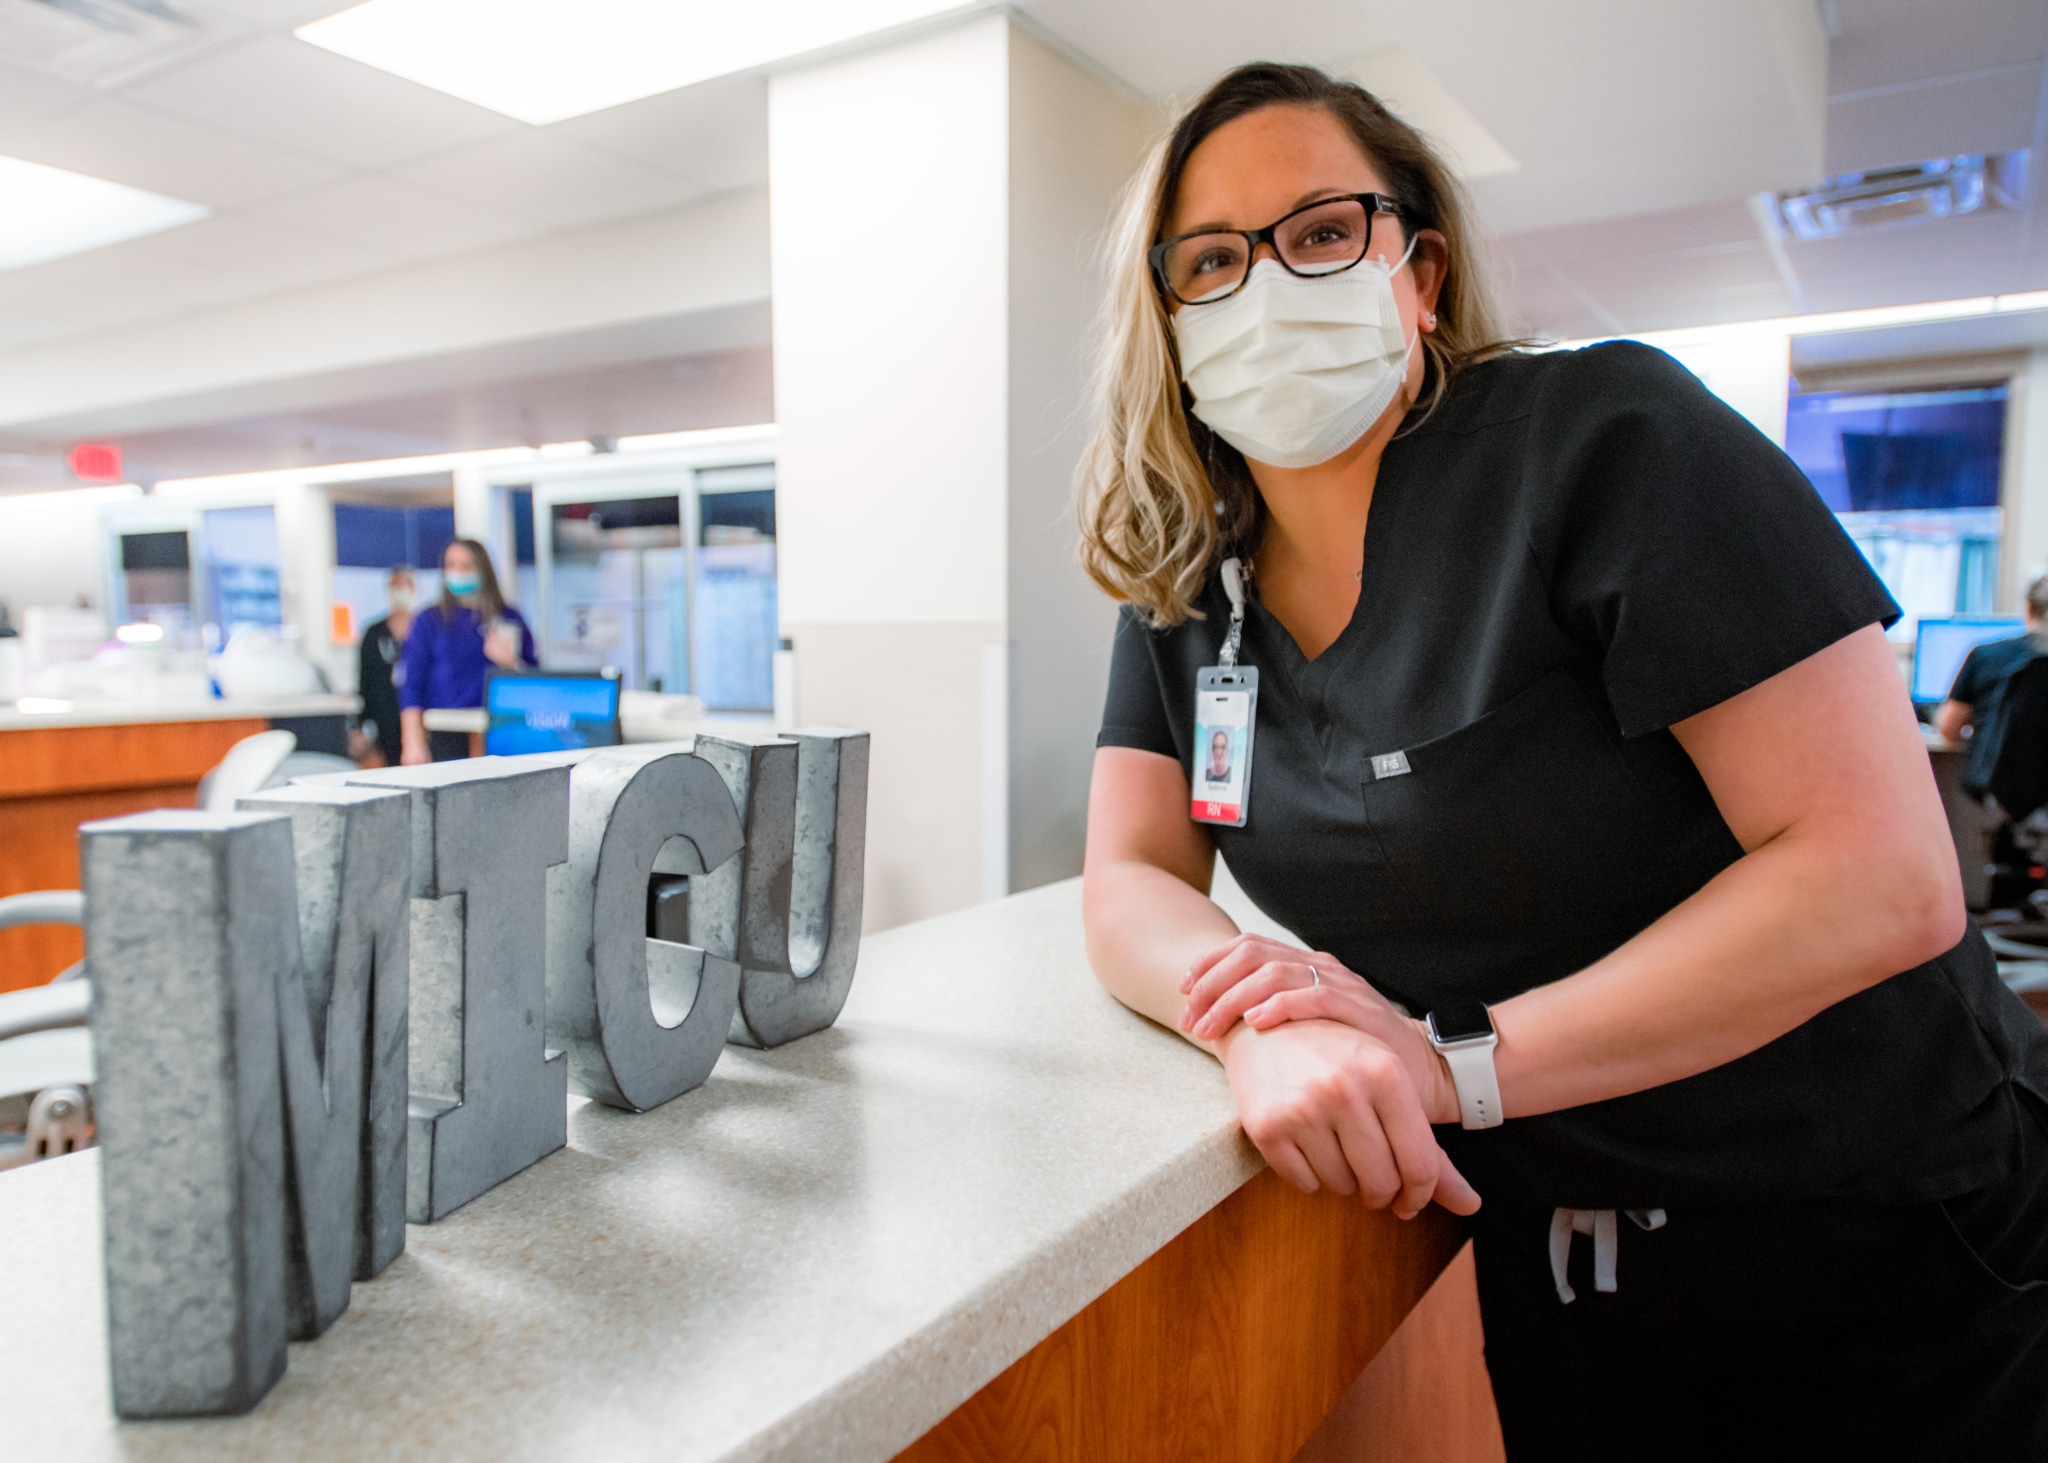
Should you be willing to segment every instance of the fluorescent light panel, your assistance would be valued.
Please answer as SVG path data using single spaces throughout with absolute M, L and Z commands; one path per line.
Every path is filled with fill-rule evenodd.
M 1574 348 L 1610 339 L 1631 339 L 1651 343 L 1757 333 L 1798 337 L 1910 324 L 1945 321 L 2048 309 L 2048 291 L 2029 292 L 1736 322 L 1582 338 L 1561 343 L 1562 348 Z
M 295 30 L 301 40 L 531 124 L 542 125 L 822 49 L 950 11 L 974 8 L 956 0 L 497 0 L 371 0 Z
M 20 269 L 180 226 L 210 216 L 208 207 L 40 164 L 0 155 L 0 271 Z

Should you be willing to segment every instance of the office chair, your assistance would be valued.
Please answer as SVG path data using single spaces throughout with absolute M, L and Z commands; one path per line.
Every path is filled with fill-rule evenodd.
M 58 974 L 49 984 L 0 994 L 0 1170 L 91 1146 L 94 1137 L 91 1091 L 94 1073 L 89 1017 L 90 989 L 85 960 Z M 297 752 L 294 733 L 274 729 L 242 739 L 201 780 L 198 803 L 209 811 L 232 810 L 240 796 L 302 776 L 354 768 L 354 762 L 330 754 Z M 80 890 L 30 892 L 0 899 L 0 930 L 21 925 L 58 923 L 84 925 L 84 896 Z
M 94 1136 L 90 1092 L 94 1077 L 92 1044 L 88 1025 L 90 987 L 81 961 L 64 970 L 50 984 L 0 994 L 0 1170 L 90 1147 Z M 83 924 L 84 895 L 74 891 L 35 891 L 0 899 L 0 929 L 35 924 Z
M 267 730 L 242 739 L 229 748 L 222 761 L 200 778 L 197 805 L 204 811 L 233 811 L 241 797 L 264 789 L 284 785 L 295 778 L 328 772 L 356 770 L 357 764 L 346 758 L 327 753 L 297 751 L 296 734 L 285 730 Z
M 1997 724 L 1983 730 L 1998 741 L 1988 750 L 1989 769 L 1985 789 L 2015 826 L 2022 826 L 2048 802 L 2048 656 L 2037 656 L 2014 671 L 2000 688 Z

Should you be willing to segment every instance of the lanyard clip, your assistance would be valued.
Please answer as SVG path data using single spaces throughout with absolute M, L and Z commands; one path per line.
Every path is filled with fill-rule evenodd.
M 1225 668 L 1235 667 L 1241 637 L 1246 601 L 1242 565 L 1237 557 L 1226 558 L 1221 567 L 1222 584 L 1231 605 L 1231 612 L 1228 630 L 1219 655 L 1219 664 Z

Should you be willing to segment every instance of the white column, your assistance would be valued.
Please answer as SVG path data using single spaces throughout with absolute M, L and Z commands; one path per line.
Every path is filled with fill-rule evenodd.
M 353 643 L 335 643 L 332 624 L 333 580 L 336 550 L 332 501 L 326 488 L 299 482 L 279 486 L 274 502 L 280 561 L 280 593 L 284 627 L 297 630 L 299 652 L 325 672 L 332 687 L 354 689 Z
M 1110 624 L 1109 607 L 1060 561 L 1070 550 L 1064 500 L 1077 451 L 1083 336 L 1094 293 L 1088 262 L 1117 186 L 1136 161 L 1137 109 L 1000 15 L 774 78 L 770 85 L 770 195 L 782 627 L 795 644 L 797 696 L 805 720 L 872 731 L 867 919 L 872 929 L 970 904 L 988 892 L 1077 871 L 1088 758 Z M 1023 705 L 1044 685 L 1047 711 Z M 1048 829 L 1060 848 L 1037 847 Z
M 2018 614 L 2031 579 L 2048 570 L 2048 348 L 2036 348 L 2010 380 L 2004 448 L 2008 458 L 2002 474 L 2005 548 L 2000 609 Z
M 1033 887 L 1080 872 L 1088 782 L 1105 689 L 1116 608 L 1079 570 L 1071 485 L 1087 430 L 1087 352 L 1102 294 L 1101 245 L 1119 195 L 1163 118 L 1155 109 L 1118 94 L 1028 33 L 1012 28 L 1010 52 L 1010 297 L 1007 614 L 1010 640 L 1010 889 Z

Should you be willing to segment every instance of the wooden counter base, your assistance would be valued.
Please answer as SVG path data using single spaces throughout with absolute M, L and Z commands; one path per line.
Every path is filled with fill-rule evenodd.
M 1459 1221 L 1435 1206 L 1408 1224 L 1334 1196 L 1303 1196 L 1266 1169 L 1006 1370 L 899 1457 L 898 1463 L 1054 1463 L 1286 1463 L 1309 1439 L 1459 1250 L 1465 1239 Z M 1475 1440 L 1498 1436 L 1491 1415 L 1472 1419 Z M 1466 1453 L 1446 1449 L 1444 1457 L 1485 1457 L 1484 1447 Z
M 0 894 L 79 887 L 76 827 L 81 823 L 156 808 L 193 806 L 199 778 L 220 761 L 232 744 L 269 726 L 261 719 L 217 720 L 0 730 Z M 31 926 L 0 932 L 0 992 L 43 983 L 83 955 L 80 931 L 62 926 Z

